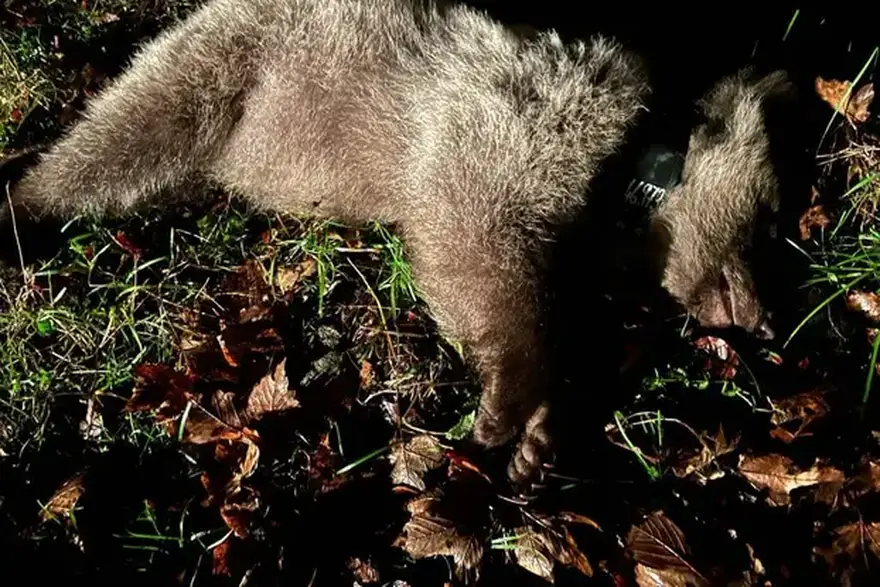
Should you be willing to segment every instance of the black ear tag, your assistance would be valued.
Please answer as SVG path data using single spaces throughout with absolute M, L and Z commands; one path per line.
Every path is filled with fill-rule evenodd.
M 662 145 L 653 145 L 646 151 L 637 164 L 634 176 L 624 192 L 624 211 L 620 227 L 642 234 L 647 228 L 650 216 L 665 199 L 669 191 L 680 182 L 685 157 L 677 151 Z

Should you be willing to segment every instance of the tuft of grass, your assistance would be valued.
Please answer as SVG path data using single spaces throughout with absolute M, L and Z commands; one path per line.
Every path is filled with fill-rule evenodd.
M 46 71 L 47 55 L 31 31 L 19 32 L 17 37 L 13 38 L 11 33 L 0 31 L 0 149 L 4 148 L 28 117 L 39 108 L 46 108 L 54 98 L 54 86 Z
M 409 305 L 416 303 L 419 299 L 409 263 L 406 259 L 403 242 L 399 237 L 393 234 L 383 225 L 376 223 L 374 229 L 384 242 L 381 246 L 383 262 L 387 274 L 382 280 L 379 286 L 379 290 L 388 292 L 392 314 L 397 314 L 399 301 L 403 301 Z

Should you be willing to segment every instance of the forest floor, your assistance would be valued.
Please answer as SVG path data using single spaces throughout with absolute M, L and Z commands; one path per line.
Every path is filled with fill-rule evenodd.
M 59 227 L 57 250 L 33 262 L 0 266 L 0 562 L 7 577 L 17 568 L 28 580 L 82 578 L 98 584 L 265 585 L 431 585 L 454 584 L 480 575 L 491 584 L 726 585 L 871 584 L 880 564 L 880 420 L 877 407 L 880 339 L 880 231 L 874 213 L 880 198 L 880 140 L 872 83 L 865 74 L 877 61 L 876 47 L 843 81 L 817 80 L 816 92 L 827 104 L 828 129 L 817 148 L 813 201 L 800 215 L 800 239 L 788 244 L 809 262 L 809 278 L 791 299 L 802 320 L 761 348 L 695 332 L 683 316 L 666 324 L 669 351 L 661 361 L 633 368 L 647 354 L 634 333 L 621 370 L 638 376 L 633 391 L 618 394 L 599 435 L 602 446 L 584 447 L 584 467 L 556 467 L 535 501 L 519 499 L 502 475 L 510 450 L 484 454 L 467 444 L 479 390 L 456 345 L 439 336 L 415 289 L 401 242 L 383 226 L 351 227 L 257 212 L 218 193 L 212 206 L 168 212 L 148 210 L 114 221 L 79 218 Z M 0 10 L 0 149 L 51 141 L 118 70 L 135 46 L 185 14 L 192 3 L 174 0 L 81 2 L 16 0 Z

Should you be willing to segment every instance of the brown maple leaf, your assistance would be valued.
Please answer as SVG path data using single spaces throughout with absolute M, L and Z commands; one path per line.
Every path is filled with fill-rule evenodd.
M 864 552 L 871 552 L 875 557 L 880 557 L 880 522 L 865 523 L 860 521 L 843 525 L 833 530 L 832 541 L 830 547 L 817 547 L 813 550 L 825 559 L 829 566 L 833 568 L 838 568 L 860 558 Z
M 827 80 L 817 76 L 815 83 L 815 87 L 819 97 L 845 116 L 851 124 L 866 122 L 870 115 L 869 109 L 874 97 L 874 89 L 872 83 L 863 84 L 860 88 L 847 96 L 853 84 L 849 81 Z
M 249 424 L 259 420 L 268 415 L 282 412 L 299 407 L 299 403 L 290 389 L 286 369 L 286 357 L 275 368 L 273 372 L 264 376 L 250 392 L 244 410 L 245 418 Z
M 880 491 L 880 463 L 872 461 L 867 461 L 862 464 L 857 474 L 847 484 L 847 489 L 855 496 L 859 496 L 871 492 Z
M 703 484 L 708 481 L 710 477 L 705 473 L 717 459 L 734 451 L 739 441 L 738 437 L 728 441 L 721 425 L 715 437 L 707 433 L 703 434 L 700 439 L 701 443 L 699 450 L 695 452 L 687 452 L 682 454 L 675 459 L 671 469 L 678 478 L 685 478 L 693 475 L 699 483 Z
M 317 263 L 314 258 L 309 257 L 304 261 L 296 265 L 289 267 L 283 267 L 277 270 L 275 279 L 275 283 L 282 292 L 286 294 L 296 291 L 302 280 L 315 274 L 317 270 Z
M 774 410 L 769 421 L 776 427 L 770 431 L 771 436 L 790 444 L 797 438 L 811 434 L 806 431 L 811 424 L 827 415 L 830 408 L 824 397 L 824 392 L 817 390 L 812 390 L 775 401 L 773 406 Z
M 242 481 L 253 473 L 258 464 L 260 451 L 256 444 L 244 435 L 240 440 L 230 441 L 218 441 L 214 448 L 214 461 L 213 466 L 203 472 L 201 478 L 202 483 L 208 494 L 205 505 L 222 502 L 240 491 Z
M 85 477 L 85 473 L 79 473 L 66 480 L 52 496 L 47 503 L 41 512 L 41 516 L 43 520 L 53 519 L 57 516 L 67 515 L 75 508 L 76 504 L 83 494 L 85 489 L 83 483 Z
M 446 460 L 444 451 L 438 440 L 430 435 L 424 434 L 415 436 L 405 443 L 396 443 L 392 449 L 390 456 L 390 461 L 393 466 L 391 473 L 392 482 L 396 485 L 406 485 L 421 491 L 426 489 L 424 478 L 427 472 L 434 470 L 443 465 Z
M 258 436 L 255 432 L 245 428 L 239 428 L 231 426 L 199 405 L 193 404 L 192 408 L 180 418 L 163 422 L 170 436 L 179 438 L 182 442 L 196 444 L 207 444 L 222 440 L 237 440 L 246 435 L 255 440 Z M 184 427 L 181 432 L 181 421 Z
M 790 493 L 798 488 L 814 486 L 827 483 L 843 483 L 845 479 L 841 470 L 822 464 L 817 460 L 810 469 L 802 470 L 795 466 L 791 459 L 779 454 L 769 454 L 760 456 L 740 455 L 739 472 L 755 486 L 769 491 L 769 499 L 773 505 L 787 505 L 791 503 Z
M 394 542 L 394 546 L 401 548 L 415 559 L 438 556 L 451 556 L 454 562 L 457 576 L 461 579 L 468 578 L 472 575 L 478 576 L 484 550 L 481 534 L 486 530 L 483 524 L 467 518 L 474 510 L 473 503 L 465 503 L 459 500 L 468 499 L 462 491 L 451 496 L 439 488 L 412 499 L 406 506 L 411 516 L 398 537 Z
M 846 299 L 847 308 L 851 311 L 859 313 L 872 322 L 876 324 L 880 324 L 880 296 L 876 292 L 860 290 L 855 290 L 848 293 Z
M 178 372 L 166 365 L 148 364 L 142 364 L 135 367 L 134 372 L 136 381 L 133 392 L 124 409 L 125 412 L 157 411 L 157 417 L 160 421 L 175 417 L 183 411 L 190 400 L 195 400 L 196 396 L 193 389 L 197 381 L 196 377 L 192 375 Z
M 801 215 L 799 219 L 799 224 L 800 238 L 805 241 L 811 239 L 813 229 L 817 228 L 824 229 L 831 225 L 831 220 L 828 216 L 822 204 L 815 204 L 806 209 Z

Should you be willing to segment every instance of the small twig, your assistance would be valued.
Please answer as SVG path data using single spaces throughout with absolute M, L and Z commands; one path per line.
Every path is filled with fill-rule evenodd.
M 26 269 L 17 224 L 8 181 L 5 186 L 5 190 L 8 204 L 9 213 L 13 229 L 13 232 L 16 243 L 24 283 L 25 287 L 29 284 L 28 273 Z

